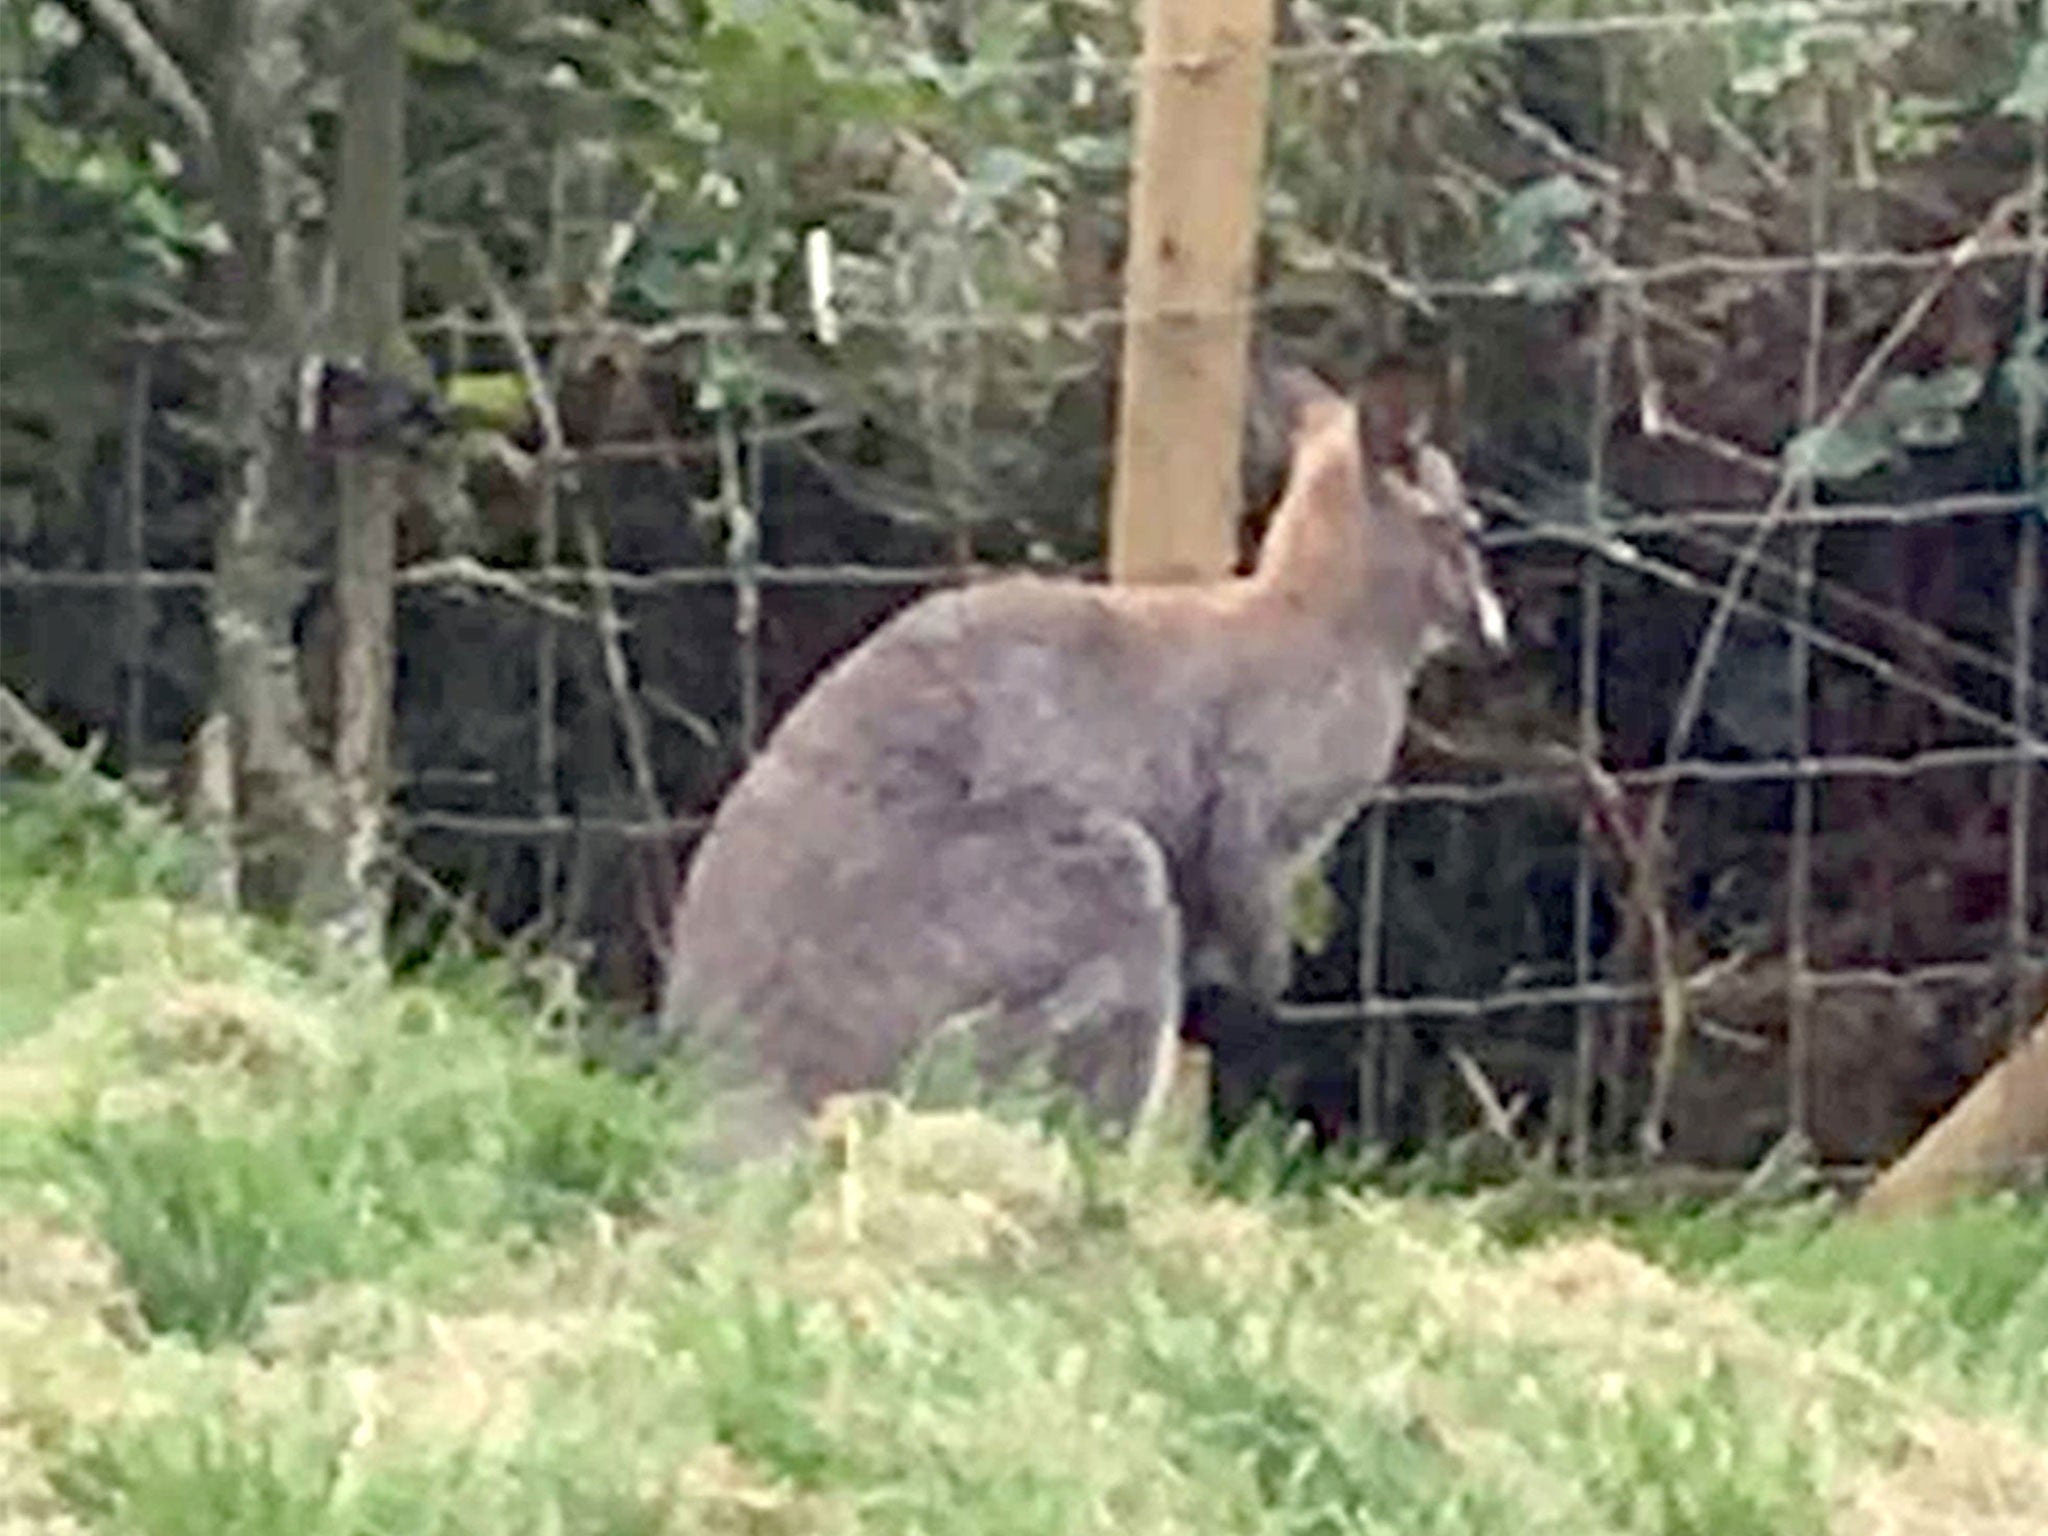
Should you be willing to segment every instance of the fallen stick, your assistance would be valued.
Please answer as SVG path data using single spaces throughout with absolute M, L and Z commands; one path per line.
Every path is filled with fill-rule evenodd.
M 93 801 L 114 811 L 128 829 L 155 833 L 170 823 L 166 814 L 137 798 L 120 782 L 99 771 L 100 742 L 97 737 L 84 748 L 74 748 L 12 690 L 0 682 L 0 766 L 17 753 L 32 760 L 64 782 L 80 787 Z M 204 889 L 209 897 L 229 907 L 234 906 L 236 869 L 233 840 L 232 765 L 226 754 L 225 721 L 211 716 L 200 738 L 212 752 L 202 752 L 199 762 L 201 779 L 196 810 L 209 809 L 208 792 L 228 795 L 228 818 L 223 828 L 207 821 L 199 830 L 210 857 Z M 225 773 L 227 789 L 214 788 Z
M 1883 1217 L 1926 1212 L 1966 1194 L 1977 1193 L 2048 1168 L 2048 1015 L 2041 1017 L 2029 1032 L 1868 1187 L 1854 1209 L 1861 1216 Z
M 97 752 L 71 748 L 56 730 L 39 717 L 13 690 L 0 682 L 0 734 L 14 741 L 20 749 L 52 772 L 63 776 L 92 775 Z

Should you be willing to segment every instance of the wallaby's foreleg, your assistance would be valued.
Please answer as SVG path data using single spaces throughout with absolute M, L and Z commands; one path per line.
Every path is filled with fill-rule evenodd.
M 1189 984 L 1216 984 L 1242 992 L 1260 1003 L 1277 1006 L 1291 978 L 1292 946 L 1288 925 L 1287 886 L 1277 860 L 1270 826 L 1259 805 L 1247 796 L 1226 797 L 1212 812 L 1206 844 L 1193 878 L 1187 939 Z

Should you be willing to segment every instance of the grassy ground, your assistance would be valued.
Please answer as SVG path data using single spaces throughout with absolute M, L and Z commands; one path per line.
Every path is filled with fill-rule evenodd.
M 578 1070 L 541 1040 L 528 992 L 481 964 L 393 988 L 371 984 L 176 899 L 177 861 L 166 845 L 0 783 L 0 1533 L 108 1531 L 206 1536 L 354 1536 L 358 1533 L 967 1533 L 1204 1532 L 1762 1536 L 1766 1533 L 2036 1533 L 2048 1529 L 2048 1220 L 2015 1203 L 1876 1234 L 1804 1213 L 1564 1230 L 1505 1245 L 1461 1205 L 1369 1196 L 1214 1198 L 1172 1169 L 1139 1169 L 1023 1125 L 967 1114 L 846 1116 L 808 1159 L 711 1183 L 685 1177 L 692 1123 L 682 1091 Z

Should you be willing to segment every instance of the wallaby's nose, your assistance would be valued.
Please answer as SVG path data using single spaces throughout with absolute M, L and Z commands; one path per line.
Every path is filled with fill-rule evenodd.
M 1469 606 L 1469 620 L 1484 650 L 1491 654 L 1504 653 L 1509 647 L 1508 623 L 1505 607 L 1489 576 L 1484 559 L 1477 548 L 1469 542 L 1462 553 L 1463 581 Z

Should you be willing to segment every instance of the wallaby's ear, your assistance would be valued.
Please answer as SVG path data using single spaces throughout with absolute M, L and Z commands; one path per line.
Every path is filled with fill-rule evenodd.
M 1356 405 L 1361 448 L 1368 464 L 1395 469 L 1412 475 L 1417 453 L 1430 436 L 1437 390 L 1427 373 L 1405 358 L 1391 357 L 1374 364 L 1357 393 Z
M 1342 404 L 1342 397 L 1339 391 L 1311 369 L 1296 365 L 1285 365 L 1275 368 L 1270 376 L 1270 388 L 1290 425 L 1298 427 L 1304 414 L 1314 406 Z
M 1261 337 L 1254 345 L 1249 376 L 1250 408 L 1255 418 L 1277 427 L 1282 442 L 1290 442 L 1302 427 L 1310 411 L 1318 406 L 1343 404 L 1343 394 L 1310 368 L 1286 361 L 1275 346 Z
M 1250 359 L 1245 419 L 1240 460 L 1244 510 L 1238 521 L 1238 574 L 1248 574 L 1255 566 L 1270 518 L 1294 473 L 1304 435 L 1348 404 L 1344 395 L 1313 370 L 1287 361 L 1274 344 L 1261 336 L 1254 341 Z

